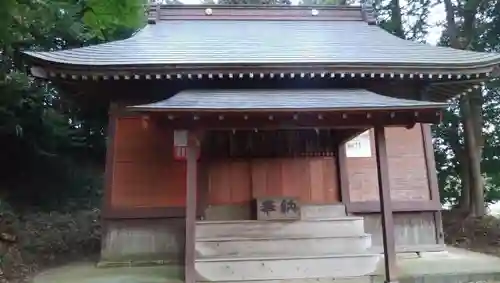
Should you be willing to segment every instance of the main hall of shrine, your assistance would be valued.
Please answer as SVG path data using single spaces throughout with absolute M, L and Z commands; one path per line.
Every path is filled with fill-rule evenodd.
M 278 282 L 283 280 L 362 277 L 371 274 L 379 263 L 385 264 L 386 282 L 394 282 L 397 277 L 396 253 L 438 251 L 444 248 L 439 196 L 430 125 L 439 123 L 448 100 L 459 95 L 465 95 L 495 75 L 500 61 L 500 55 L 458 50 L 407 41 L 392 35 L 378 26 L 371 8 L 364 6 L 277 6 L 164 5 L 150 5 L 148 24 L 128 39 L 74 49 L 24 53 L 34 76 L 51 81 L 67 93 L 85 110 L 108 104 L 109 120 L 104 199 L 102 212 L 103 232 L 100 264 L 184 264 L 186 282 L 225 282 L 248 281 Z

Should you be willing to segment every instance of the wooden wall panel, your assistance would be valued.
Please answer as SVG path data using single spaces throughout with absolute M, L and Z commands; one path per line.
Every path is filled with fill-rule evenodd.
M 445 247 L 439 244 L 436 233 L 436 224 L 432 212 L 416 212 L 412 213 L 395 213 L 394 217 L 396 248 L 399 251 L 423 251 L 431 249 L 436 250 L 442 249 Z M 365 232 L 371 234 L 372 238 L 373 246 L 377 251 L 382 248 L 382 239 L 381 216 L 378 214 L 356 214 L 364 217 Z
M 241 203 L 251 200 L 251 187 L 250 166 L 249 162 L 243 161 L 226 161 L 212 162 L 209 167 L 209 204 L 214 205 L 219 205 Z
M 234 184 L 231 190 L 231 203 L 240 203 L 247 202 L 250 197 L 251 199 L 251 178 L 250 163 L 243 161 L 236 161 L 231 163 L 230 178 L 232 184 Z
M 172 160 L 172 154 L 173 132 L 160 127 L 152 121 L 146 122 L 140 117 L 119 117 L 116 121 L 116 130 L 114 140 L 113 165 L 113 173 L 111 189 L 111 206 L 116 208 L 185 206 L 185 163 Z
M 305 158 L 256 159 L 244 161 L 221 161 L 210 164 L 210 205 L 230 204 L 248 202 L 261 197 L 276 197 L 285 196 L 298 198 L 303 203 L 315 204 L 334 203 L 339 202 L 339 194 L 334 159 L 330 157 L 309 157 Z
M 251 183 L 252 185 L 251 190 L 252 197 L 255 198 L 265 197 L 267 194 L 268 183 L 267 178 L 268 171 L 267 160 L 257 159 L 252 161 L 249 161 L 251 165 Z
M 296 196 L 302 199 L 304 198 L 300 196 L 303 192 L 306 197 L 308 195 L 308 191 L 303 188 L 307 188 L 310 181 L 309 178 L 309 173 L 307 165 L 307 160 L 303 159 L 297 159 L 292 162 L 282 162 L 281 166 L 282 182 L 283 194 L 289 196 Z M 302 176 L 301 178 L 297 178 L 297 176 Z
M 391 195 L 393 199 L 402 200 L 430 200 L 430 189 L 428 183 L 425 159 L 425 153 L 424 149 L 421 128 L 420 124 L 409 130 L 402 128 L 387 128 L 386 131 L 390 176 Z
M 266 185 L 265 192 L 266 196 L 284 196 L 285 189 L 283 187 L 281 164 L 286 161 L 282 159 L 263 159 L 264 164 L 258 164 L 263 167 L 261 169 L 267 171 L 265 176 L 266 180 Z M 252 170 L 256 170 L 256 164 L 252 163 Z
M 423 144 L 421 132 L 421 125 L 417 124 L 414 128 L 408 129 L 401 127 L 392 127 L 386 128 L 386 132 L 387 148 L 391 194 L 393 200 L 411 201 L 430 200 L 430 191 L 427 180 L 425 160 Z M 378 192 L 377 173 L 374 142 L 373 131 L 370 131 L 371 141 L 372 156 L 364 158 L 354 157 L 347 158 L 347 163 L 349 179 L 350 197 L 352 202 L 373 201 L 377 201 L 379 198 Z

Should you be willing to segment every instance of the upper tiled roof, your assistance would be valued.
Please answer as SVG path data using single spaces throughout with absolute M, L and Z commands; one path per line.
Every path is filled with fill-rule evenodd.
M 189 90 L 183 91 L 165 100 L 149 104 L 129 107 L 133 109 L 147 111 L 221 111 L 230 111 L 234 110 L 241 111 L 304 110 L 370 110 L 444 108 L 447 104 L 390 97 L 378 94 L 362 89 L 247 89 L 237 90 Z
M 350 66 L 372 68 L 378 66 L 385 68 L 424 68 L 453 70 L 453 68 L 484 67 L 495 65 L 500 62 L 500 55 L 492 53 L 481 53 L 427 45 L 400 39 L 388 33 L 377 26 L 368 24 L 361 16 L 362 11 L 359 7 L 359 18 L 351 16 L 339 19 L 334 17 L 330 20 L 312 20 L 301 17 L 295 19 L 283 17 L 279 20 L 262 18 L 254 19 L 233 17 L 229 19 L 219 19 L 201 16 L 190 19 L 181 19 L 171 16 L 147 26 L 129 39 L 75 49 L 51 52 L 25 52 L 30 56 L 46 62 L 85 67 L 162 67 L 175 68 L 185 66 L 215 65 L 224 66 L 230 65 L 269 66 L 303 63 L 327 65 L 332 68 Z M 351 15 L 354 8 L 349 8 Z
M 248 63 L 255 64 L 278 63 L 302 63 L 369 64 L 374 63 L 444 65 L 450 65 L 489 63 L 500 59 L 498 54 L 473 52 L 433 46 L 400 39 L 375 26 L 359 21 L 241 21 L 237 20 L 225 21 L 213 21 L 196 20 L 184 21 L 174 20 L 146 26 L 142 31 L 129 39 L 93 46 L 54 52 L 27 52 L 32 56 L 49 61 L 66 64 L 93 65 L 143 65 Z

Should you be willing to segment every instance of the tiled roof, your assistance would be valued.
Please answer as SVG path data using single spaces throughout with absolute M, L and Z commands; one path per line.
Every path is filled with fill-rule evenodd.
M 47 62 L 71 65 L 98 67 L 138 66 L 143 67 L 177 67 L 185 65 L 216 65 L 245 64 L 259 66 L 305 63 L 314 64 L 326 64 L 332 67 L 357 66 L 378 66 L 403 68 L 407 67 L 432 68 L 442 68 L 485 67 L 500 63 L 500 54 L 457 50 L 444 47 L 437 47 L 401 39 L 388 33 L 376 25 L 371 25 L 361 19 L 312 21 L 303 19 L 270 20 L 262 19 L 257 20 L 241 19 L 218 20 L 214 19 L 162 20 L 147 26 L 129 39 L 92 46 L 67 50 L 50 52 L 25 52 L 30 56 Z
M 221 111 L 248 110 L 252 111 L 267 110 L 362 110 L 442 108 L 447 104 L 424 101 L 411 100 L 384 96 L 362 89 L 258 89 L 243 89 L 233 90 L 189 90 L 183 91 L 165 100 L 149 104 L 133 106 L 129 107 L 134 110 L 155 111 L 183 111 L 187 110 L 200 111 Z

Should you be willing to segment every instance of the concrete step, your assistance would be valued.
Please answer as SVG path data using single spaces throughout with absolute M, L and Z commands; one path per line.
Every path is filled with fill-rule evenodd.
M 334 237 L 312 237 L 308 238 L 284 236 L 279 238 L 273 237 L 255 237 L 251 238 L 245 237 L 235 238 L 237 237 L 206 238 L 198 239 L 196 243 L 196 249 L 197 253 L 200 257 L 221 256 L 229 256 L 233 255 L 240 256 L 275 256 L 288 255 L 295 256 L 316 255 L 360 253 L 366 252 L 371 246 L 371 237 L 367 234 L 363 234 L 358 236 Z
M 345 205 L 341 204 L 335 204 L 333 205 L 305 205 L 301 207 L 301 219 L 307 220 L 308 219 L 323 219 L 328 218 L 343 217 L 347 216 L 346 211 Z
M 249 220 L 227 221 L 197 221 L 196 236 L 198 239 L 205 238 L 233 237 L 304 237 L 302 238 L 327 237 L 355 236 L 364 235 L 363 217 L 358 217 L 351 216 L 347 217 L 342 217 L 327 219 L 314 219 L 295 221 L 265 221 Z
M 271 280 L 246 281 L 223 281 L 223 283 L 333 283 L 331 282 L 338 283 L 373 283 L 371 276 L 356 276 L 358 277 L 340 278 L 313 278 L 293 279 Z M 211 281 L 196 281 L 199 283 L 209 282 Z
M 197 281 L 209 281 L 213 282 L 230 281 L 273 280 L 325 278 L 340 278 L 362 276 L 369 275 L 375 271 L 381 255 L 363 254 L 356 254 L 354 255 L 332 255 L 314 256 L 262 257 L 221 257 L 202 259 L 197 259 L 195 264 L 198 276 Z

